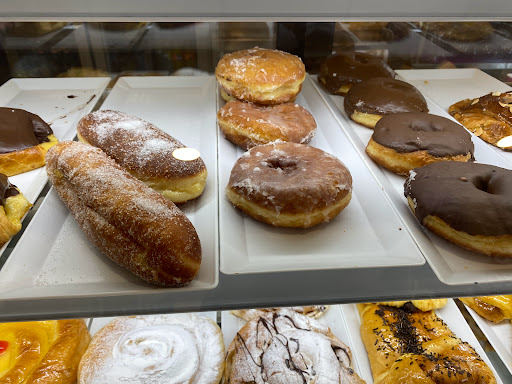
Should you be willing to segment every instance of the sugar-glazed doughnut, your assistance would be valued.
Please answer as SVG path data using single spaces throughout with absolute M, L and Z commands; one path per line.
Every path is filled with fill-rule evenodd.
M 385 115 L 404 112 L 428 112 L 428 106 L 422 94 L 413 86 L 405 82 L 399 80 L 388 78 L 373 78 L 353 85 L 348 92 L 344 99 L 344 108 L 349 118 L 360 124 L 370 128 L 374 128 L 375 124 Z
M 275 226 L 307 228 L 330 220 L 339 214 L 348 204 L 351 198 L 352 180 L 350 173 L 340 160 L 328 153 L 308 145 L 283 142 L 278 142 L 252 148 L 239 158 L 232 169 L 226 193 L 232 204 L 250 216 L 258 220 Z
M 407 112 L 384 116 L 375 126 L 373 135 L 366 148 L 367 154 L 376 162 L 392 172 L 402 175 L 408 175 L 410 170 L 437 161 L 473 161 L 474 146 L 472 142 L 470 133 L 457 123 L 444 117 L 421 112 Z
M 412 170 L 405 184 L 405 193 L 410 207 L 420 223 L 435 233 L 456 244 L 473 251 L 492 256 L 512 257 L 512 187 L 512 171 L 491 165 L 450 161 L 434 163 Z
M 293 101 L 300 91 L 306 74 L 305 67 L 300 58 L 286 52 L 255 47 L 251 49 L 234 52 L 224 55 L 218 63 L 215 73 L 217 80 L 224 91 L 229 95 L 241 100 L 251 102 L 268 105 Z
M 316 130 L 316 123 L 310 112 L 300 105 L 292 103 L 287 103 L 270 106 L 265 106 L 233 100 L 226 104 L 217 112 L 217 118 L 221 129 L 226 138 L 243 149 L 248 149 L 258 145 L 265 144 L 276 141 L 285 141 L 306 144 L 310 142 Z

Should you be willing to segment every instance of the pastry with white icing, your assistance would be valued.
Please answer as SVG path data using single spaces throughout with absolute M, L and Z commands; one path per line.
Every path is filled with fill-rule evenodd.
M 313 306 L 290 307 L 286 308 L 288 309 L 311 318 L 315 318 L 316 319 L 324 315 L 324 314 L 330 306 L 320 305 L 315 305 Z M 232 314 L 247 321 L 249 321 L 256 317 L 260 317 L 260 316 L 265 313 L 278 311 L 282 308 L 256 308 L 258 309 L 235 310 L 231 311 Z
M 284 309 L 278 312 L 269 312 L 248 322 L 237 334 L 228 349 L 226 357 L 226 368 L 223 378 L 223 384 L 357 384 L 365 383 L 352 369 L 352 357 L 349 348 L 332 334 L 329 328 L 312 319 L 292 311 Z
M 117 318 L 100 330 L 94 337 L 82 359 L 79 369 L 79 384 L 136 384 L 219 384 L 224 367 L 224 346 L 221 330 L 213 320 L 193 314 L 122 317 Z

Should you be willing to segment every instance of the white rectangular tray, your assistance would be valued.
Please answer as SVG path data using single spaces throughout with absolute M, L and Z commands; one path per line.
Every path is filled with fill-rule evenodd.
M 340 305 L 332 305 L 323 316 L 318 319 L 319 322 L 329 327 L 334 335 L 349 347 L 352 352 L 352 366 L 356 373 L 364 380 L 368 383 L 372 383 L 372 377 L 371 372 L 363 345 L 358 330 L 356 335 L 349 327 L 350 323 Z M 221 326 L 224 337 L 224 342 L 227 350 L 236 334 L 247 322 L 233 315 L 228 310 L 221 312 Z M 363 355 L 353 353 L 356 350 L 361 351 L 362 346 Z M 359 343 L 360 345 L 357 349 L 354 343 Z M 364 360 L 361 362 L 361 356 Z
M 499 323 L 495 323 L 483 318 L 470 308 L 467 305 L 466 308 L 475 321 L 478 326 L 503 362 L 506 367 L 512 375 L 512 326 L 510 320 L 505 320 Z
M 423 94 L 427 96 L 447 113 L 450 106 L 462 100 L 476 98 L 495 91 L 502 92 L 512 91 L 511 87 L 478 69 L 470 68 L 465 69 L 443 69 L 401 70 L 395 71 L 401 78 L 418 88 Z M 505 159 L 512 165 L 512 152 L 506 152 L 479 139 L 477 139 L 497 153 L 501 157 Z
M 96 296 L 151 293 L 156 291 L 174 289 L 150 286 L 112 262 L 90 243 L 56 193 L 52 188 L 0 272 L 0 299 L 15 298 Z M 213 78 L 132 77 L 120 79 L 102 107 L 127 112 L 149 121 L 190 147 L 198 148 L 209 172 L 206 187 L 202 196 L 196 200 L 180 206 L 195 227 L 202 244 L 203 256 L 199 274 L 193 282 L 179 291 L 191 291 L 212 289 L 218 285 L 218 235 L 216 182 L 215 117 L 215 82 Z
M 23 109 L 38 115 L 51 126 L 55 136 L 61 141 L 74 139 L 76 132 L 76 125 L 82 116 L 90 112 L 98 100 L 111 78 L 36 78 L 34 79 L 11 79 L 0 87 L 0 106 Z M 17 186 L 29 201 L 34 203 L 47 181 L 46 171 L 44 167 L 9 178 L 10 182 Z
M 463 341 L 468 342 L 476 351 L 491 369 L 496 377 L 497 383 L 502 383 L 501 379 L 492 365 L 489 359 L 461 313 L 453 300 L 449 299 L 447 305 L 441 309 L 435 310 L 436 314 L 444 321 L 453 333 Z M 356 304 L 346 304 L 340 306 L 352 341 L 352 350 L 354 357 L 363 373 L 369 372 L 369 378 L 365 378 L 368 384 L 373 384 L 370 365 L 365 348 L 360 335 L 360 331 L 361 323 Z
M 220 132 L 218 136 L 219 170 L 219 207 L 221 271 L 228 274 L 345 268 L 385 267 L 389 266 L 422 265 L 425 261 L 411 237 L 403 228 L 403 224 L 382 191 L 381 187 L 376 181 L 341 129 L 338 120 L 321 97 L 308 76 L 296 101 L 312 113 L 318 125 L 317 131 L 310 144 L 336 156 L 347 166 L 353 176 L 353 190 L 351 203 L 334 219 L 309 229 L 278 228 L 262 223 L 242 214 L 232 206 L 225 196 L 224 189 L 227 185 L 232 167 L 237 159 L 244 151 L 225 139 Z
M 403 185 L 406 178 L 395 174 L 381 167 L 372 161 L 365 152 L 366 146 L 374 131 L 354 122 L 347 117 L 343 107 L 343 97 L 328 94 L 317 82 L 316 85 L 325 99 L 331 99 L 331 107 L 336 111 L 342 127 L 350 138 L 354 146 L 365 161 L 370 170 L 377 178 L 399 214 L 438 278 L 446 284 L 455 285 L 505 281 L 512 279 L 512 263 L 498 260 L 466 250 L 449 242 L 425 229 L 420 225 L 410 210 L 404 195 Z M 494 151 L 490 146 L 473 135 L 472 137 L 475 147 L 475 157 L 478 162 L 490 164 L 510 169 L 511 165 Z M 430 113 L 454 119 L 426 96 Z

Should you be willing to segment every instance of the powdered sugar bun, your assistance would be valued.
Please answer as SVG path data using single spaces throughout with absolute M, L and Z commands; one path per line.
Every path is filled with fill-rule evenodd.
M 79 384 L 114 384 L 118 383 L 171 384 L 185 383 L 194 384 L 218 384 L 224 368 L 224 346 L 221 330 L 213 320 L 193 314 L 142 316 L 116 318 L 96 334 L 83 357 L 79 369 Z
M 200 157 L 193 160 L 181 160 L 172 154 L 177 149 L 186 147 L 181 142 L 152 124 L 137 117 L 119 111 L 107 110 L 100 110 L 84 116 L 77 125 L 78 138 L 83 142 L 100 148 L 131 174 L 175 203 L 181 203 L 196 198 L 202 194 L 206 183 L 207 173 L 206 166 Z
M 268 312 L 248 322 L 237 334 L 228 349 L 226 356 L 226 368 L 223 378 L 223 383 L 236 384 L 262 383 L 277 384 L 302 384 L 306 383 L 323 384 L 361 384 L 365 382 L 351 369 L 352 359 L 350 349 L 342 342 L 333 335 L 329 328 L 312 319 L 292 311 L 284 309 L 278 312 Z

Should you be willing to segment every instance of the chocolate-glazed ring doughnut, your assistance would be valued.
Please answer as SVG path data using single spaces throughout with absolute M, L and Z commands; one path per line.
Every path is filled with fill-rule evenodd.
M 421 224 L 433 232 L 458 245 L 473 251 L 492 256 L 512 257 L 512 187 L 512 171 L 491 165 L 448 161 L 434 163 L 412 170 L 405 184 L 405 193 L 411 209 Z
M 474 146 L 472 142 L 470 133 L 457 123 L 443 117 L 420 112 L 410 112 L 384 116 L 376 125 L 372 137 L 367 145 L 366 152 L 376 163 L 395 173 L 407 176 L 410 170 L 438 161 L 473 161 Z
M 307 228 L 330 220 L 339 214 L 348 204 L 351 198 L 352 180 L 350 173 L 340 160 L 328 153 L 308 145 L 284 142 L 277 142 L 252 148 L 239 158 L 232 169 L 226 193 L 233 205 L 255 219 L 275 226 Z
M 387 78 L 374 78 L 353 85 L 345 97 L 344 102 L 344 107 L 347 114 L 352 120 L 369 128 L 374 128 L 375 124 L 385 115 L 406 112 L 428 112 L 427 104 L 423 96 L 416 88 L 409 84 L 399 80 Z
M 366 53 L 358 52 L 345 52 L 339 54 L 328 56 L 321 66 L 318 81 L 324 86 L 326 90 L 332 94 L 345 95 L 353 84 L 372 78 L 379 77 L 394 78 L 395 74 L 393 70 L 385 64 L 383 60 L 378 57 Z

